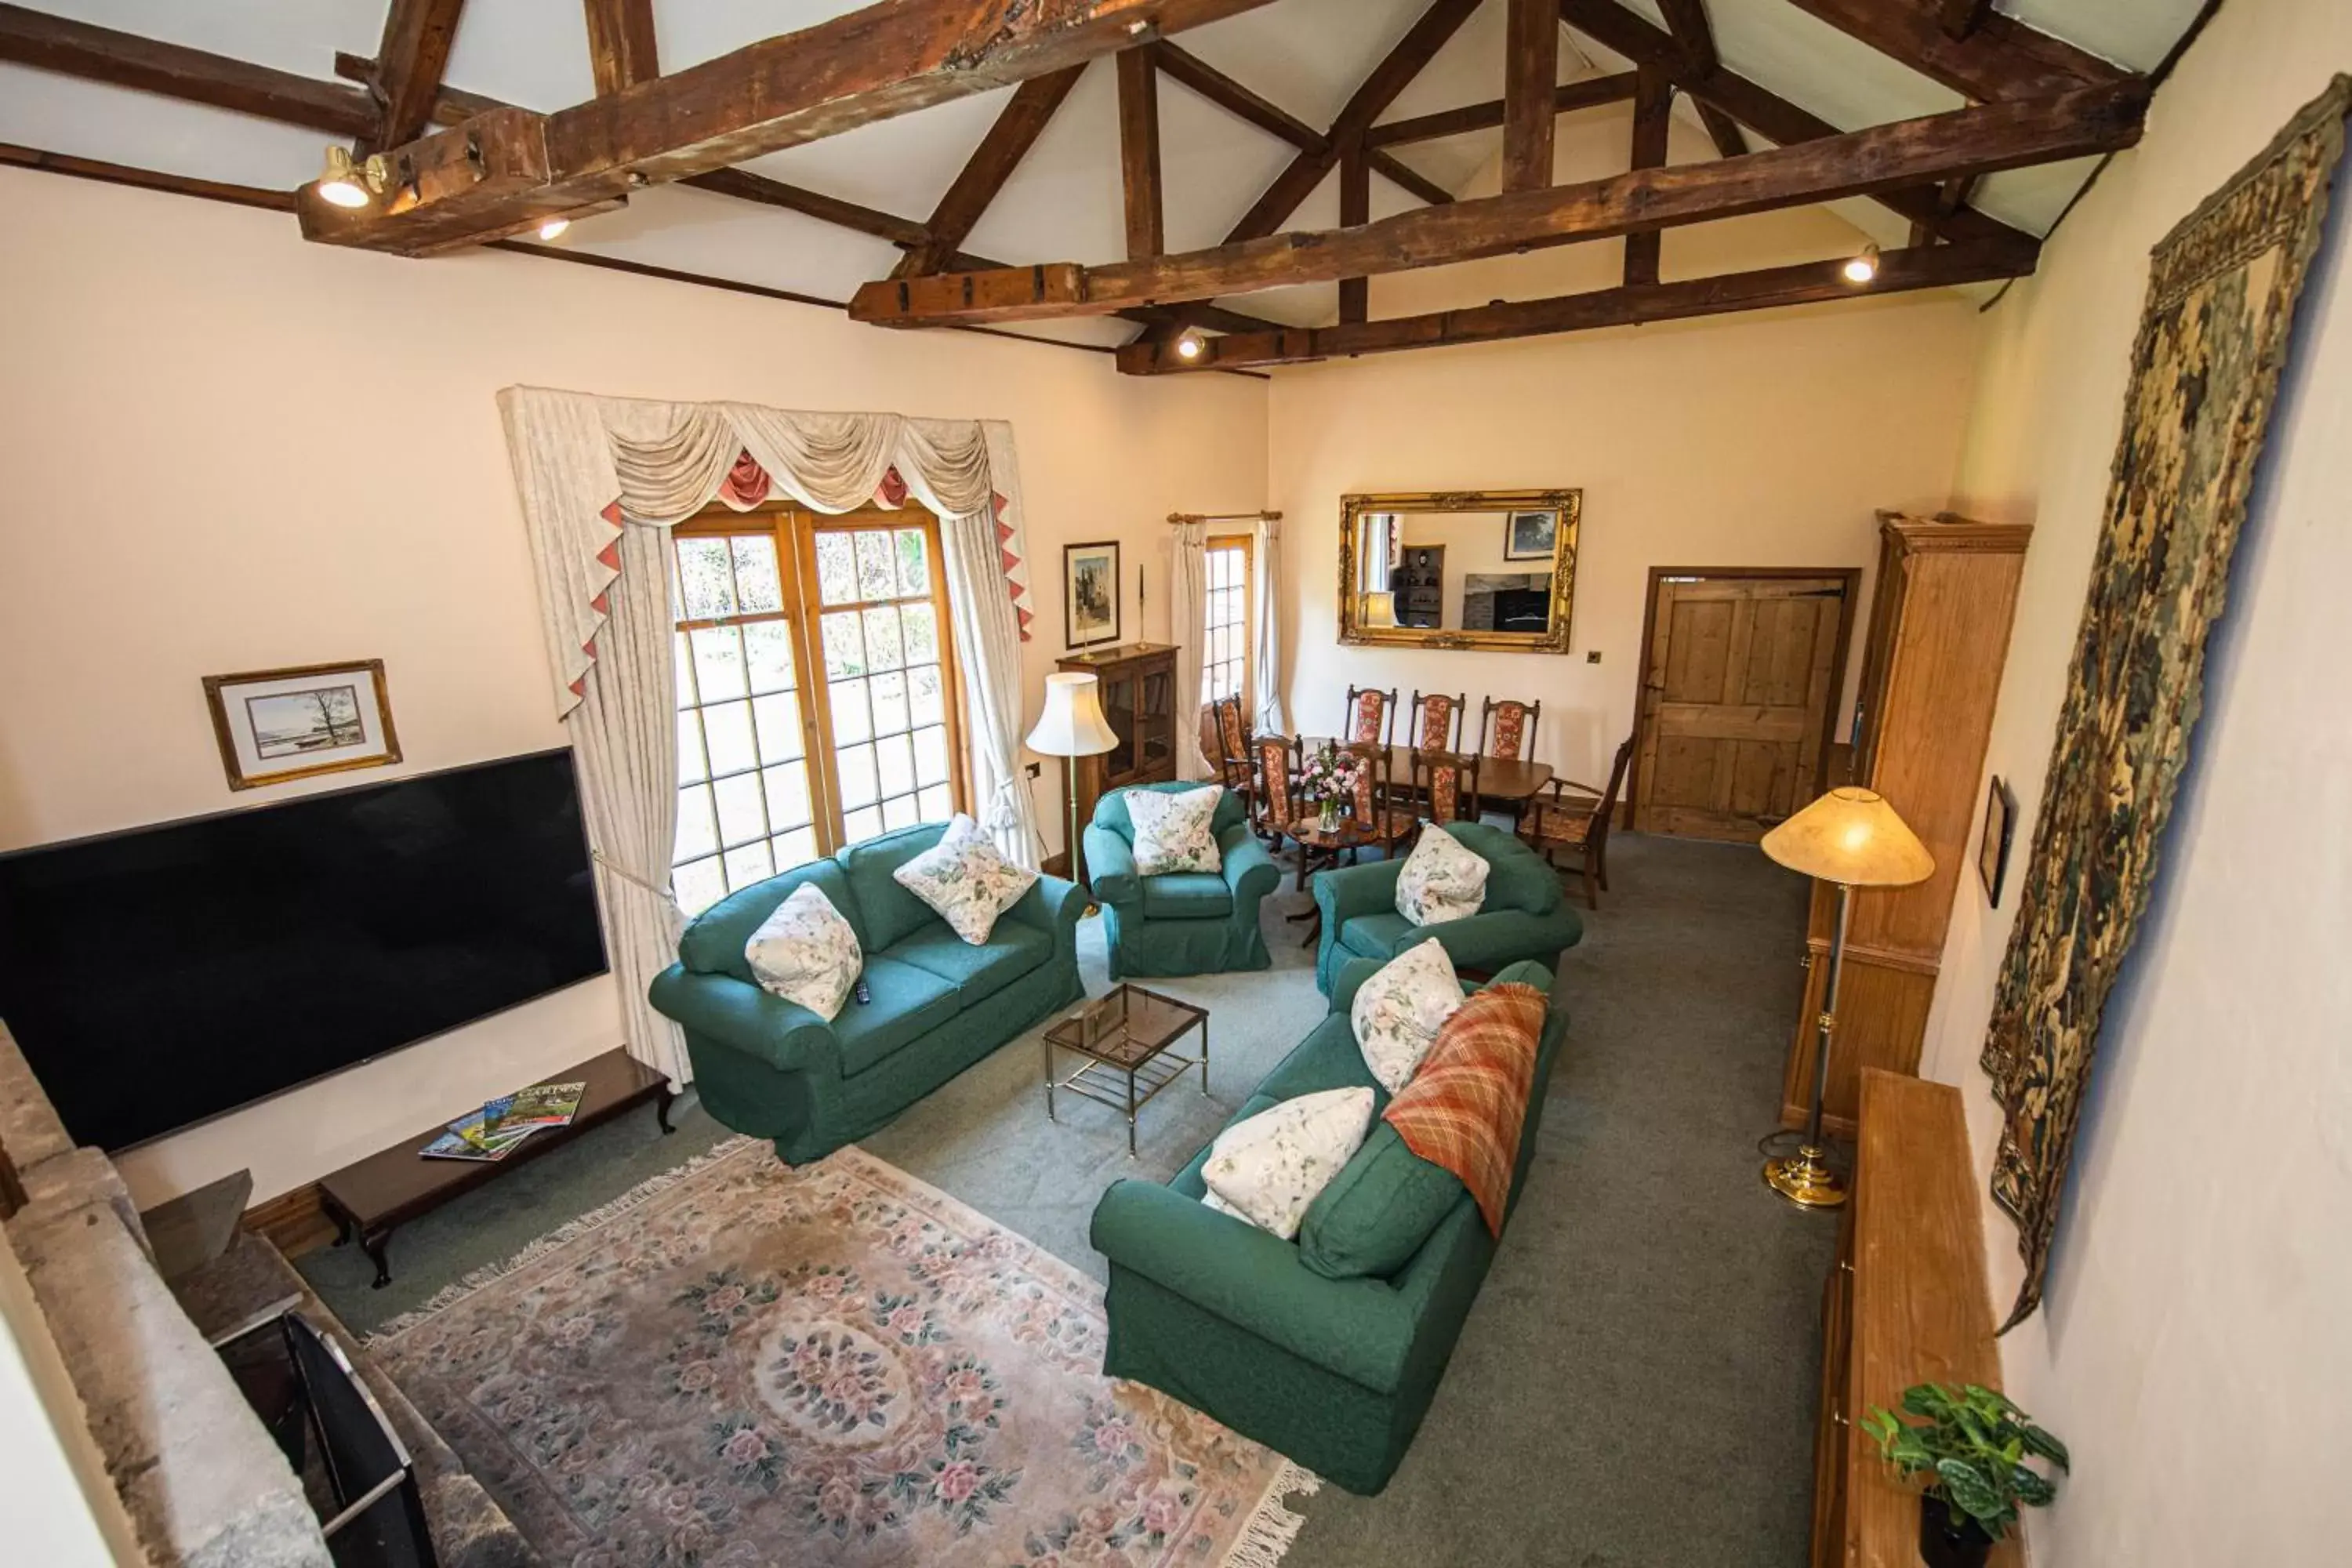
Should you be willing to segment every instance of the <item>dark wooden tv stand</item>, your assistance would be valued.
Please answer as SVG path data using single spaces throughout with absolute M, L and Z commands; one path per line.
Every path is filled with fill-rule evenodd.
M 324 1178 L 320 1184 L 323 1209 L 339 1227 L 338 1246 L 355 1240 L 377 1268 L 373 1287 L 383 1289 L 391 1279 L 385 1249 L 394 1229 L 643 1104 L 652 1102 L 663 1134 L 673 1131 L 667 1114 L 676 1097 L 663 1076 L 615 1049 L 548 1077 L 547 1082 L 585 1081 L 584 1096 L 572 1123 L 533 1132 L 499 1162 L 472 1162 L 425 1158 L 417 1152 L 447 1130 L 445 1125 L 434 1126 Z

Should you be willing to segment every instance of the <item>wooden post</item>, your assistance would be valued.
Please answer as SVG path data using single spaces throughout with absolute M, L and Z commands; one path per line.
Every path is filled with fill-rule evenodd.
M 1501 189 L 1510 192 L 1545 188 L 1554 182 L 1554 90 L 1557 79 L 1560 26 L 1556 0 L 1508 0 L 1505 95 L 1505 139 Z

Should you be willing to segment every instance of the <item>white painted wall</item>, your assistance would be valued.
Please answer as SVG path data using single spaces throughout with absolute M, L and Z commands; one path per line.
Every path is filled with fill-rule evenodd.
M 2038 1563 L 2294 1568 L 2344 1561 L 2339 1458 L 2352 1438 L 2345 1391 L 2352 1386 L 2352 975 L 2342 957 L 2352 926 L 2352 782 L 2341 598 L 2352 564 L 2344 497 L 2352 487 L 2352 321 L 2339 178 L 2337 222 L 2304 303 L 2304 323 L 2208 672 L 2205 708 L 2146 927 L 2107 1014 L 2044 1309 L 2002 1342 L 2011 1391 L 2073 1446 L 2077 1472 L 2053 1510 L 2031 1521 Z M 2352 12 L 2336 0 L 2239 0 L 2225 7 L 2156 100 L 2142 146 L 2120 157 L 2044 254 L 2040 274 L 1994 311 L 1958 490 L 1963 510 L 2035 524 L 1987 767 L 2014 783 L 2026 830 L 2035 819 L 2108 482 L 2151 246 L 2247 161 L 2352 58 Z M 1991 911 L 1973 877 L 1962 879 L 1930 1029 L 1927 1070 L 1964 1089 L 1980 1170 L 1988 1169 L 1997 1115 L 1977 1061 L 2015 907 Z M 2011 1221 L 1987 1202 L 1984 1227 L 1996 1302 L 2005 1309 L 2020 1277 Z
M 562 745 L 538 625 L 536 594 L 493 397 L 520 382 L 616 395 L 1012 420 L 1020 447 L 1039 617 L 1024 673 L 1033 702 L 1062 644 L 1062 542 L 1117 537 L 1125 544 L 1127 636 L 1165 635 L 1169 510 L 1244 511 L 1265 504 L 1266 383 L 1229 375 L 1145 381 L 1118 376 L 1103 355 L 961 333 L 895 334 L 820 310 L 491 252 L 424 263 L 304 244 L 289 217 L 9 169 L 0 173 L 0 848 L 41 843 L 382 778 L 351 774 L 234 798 L 224 782 L 198 681 L 204 674 L 345 658 L 383 657 L 409 772 Z M 617 1011 L 602 979 L 131 1153 L 121 1163 L 142 1204 L 249 1163 L 263 1199 L 617 1040 Z M 1034 786 L 1050 847 L 1062 838 L 1058 765 Z M 1133 599 L 1139 564 L 1154 585 L 1147 617 Z

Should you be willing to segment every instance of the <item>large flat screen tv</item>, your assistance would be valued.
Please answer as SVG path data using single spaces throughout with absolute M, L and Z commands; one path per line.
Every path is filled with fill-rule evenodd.
M 570 752 L 554 751 L 0 856 L 0 1013 L 77 1141 L 116 1150 L 254 1101 L 603 973 L 606 963 Z

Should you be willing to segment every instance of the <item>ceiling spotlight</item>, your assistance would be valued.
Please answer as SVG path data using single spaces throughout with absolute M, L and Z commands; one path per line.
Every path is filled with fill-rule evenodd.
M 1186 328 L 1174 342 L 1175 352 L 1180 358 L 1188 362 L 1197 361 L 1204 353 L 1207 345 L 1205 336 L 1197 328 Z
M 566 217 L 556 217 L 541 225 L 538 230 L 538 236 L 543 241 L 551 241 L 562 236 L 571 226 L 571 220 Z
M 1874 280 L 1879 271 L 1880 251 L 1876 244 L 1869 244 L 1860 253 L 1847 261 L 1843 268 L 1843 276 L 1848 281 L 1857 284 L 1865 284 Z
M 373 189 L 381 189 L 381 161 L 372 157 L 365 171 L 355 165 L 350 152 L 342 146 L 331 144 L 327 147 L 322 173 L 317 185 L 320 195 L 334 205 L 354 209 L 368 205 L 373 199 Z

